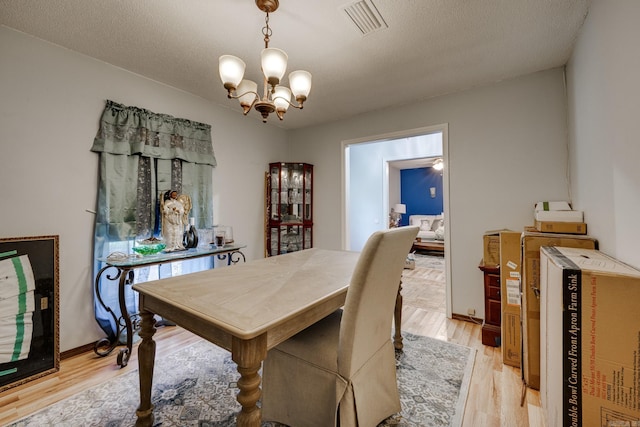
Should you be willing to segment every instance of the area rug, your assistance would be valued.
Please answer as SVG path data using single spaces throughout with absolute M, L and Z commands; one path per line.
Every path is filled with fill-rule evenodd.
M 432 255 L 413 253 L 412 256 L 414 257 L 417 267 L 434 269 L 444 271 L 445 265 L 444 256 Z
M 201 341 L 156 361 L 152 399 L 154 404 L 155 426 L 170 427 L 228 427 L 235 426 L 235 414 L 241 409 L 236 400 L 238 373 L 229 353 L 205 341 Z M 404 351 L 396 353 L 398 380 L 403 411 L 380 423 L 379 427 L 400 427 L 461 426 L 476 350 L 431 338 L 404 333 Z M 50 406 L 11 425 L 11 427 L 43 426 L 70 427 L 84 426 L 126 427 L 135 425 L 135 411 L 139 403 L 138 374 L 137 369 Z M 262 427 L 281 427 L 278 423 L 265 422 Z

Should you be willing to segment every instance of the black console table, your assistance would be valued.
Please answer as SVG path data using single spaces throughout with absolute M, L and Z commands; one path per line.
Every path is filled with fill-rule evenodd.
M 99 302 L 113 318 L 117 327 L 117 333 L 113 339 L 106 337 L 99 340 L 94 344 L 94 352 L 98 355 L 104 357 L 111 353 L 118 344 L 122 333 L 126 330 L 127 341 L 126 348 L 121 349 L 117 358 L 117 364 L 124 368 L 128 363 L 132 350 L 134 329 L 139 329 L 139 314 L 130 315 L 127 310 L 125 298 L 125 287 L 133 284 L 134 270 L 138 268 L 204 257 L 213 256 L 223 261 L 227 260 L 227 265 L 236 264 L 241 260 L 246 263 L 245 255 L 240 251 L 247 245 L 228 244 L 221 247 L 211 246 L 211 247 L 188 249 L 188 250 L 142 256 L 136 255 L 131 255 L 120 258 L 98 258 L 98 260 L 107 264 L 97 273 L 95 281 L 95 292 Z M 118 281 L 119 287 L 118 297 L 121 316 L 118 318 L 113 310 L 105 304 L 100 294 L 99 284 L 102 275 L 109 269 L 114 269 L 114 274 L 106 273 L 105 278 L 114 281 Z

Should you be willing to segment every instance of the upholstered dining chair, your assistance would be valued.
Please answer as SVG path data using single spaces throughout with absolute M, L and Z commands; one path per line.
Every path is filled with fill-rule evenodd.
M 391 340 L 393 315 L 397 293 L 406 257 L 417 234 L 419 227 L 402 227 L 372 233 L 358 258 L 347 293 L 344 307 L 287 340 L 269 351 L 263 367 L 262 420 L 276 421 L 294 427 L 372 427 L 401 410 L 396 375 L 394 347 Z

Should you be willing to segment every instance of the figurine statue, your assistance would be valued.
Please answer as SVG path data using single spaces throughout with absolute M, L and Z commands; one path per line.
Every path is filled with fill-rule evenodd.
M 170 252 L 184 250 L 186 249 L 183 243 L 185 228 L 188 224 L 188 215 L 192 206 L 190 196 L 181 194 L 174 190 L 168 190 L 160 198 L 160 209 L 162 217 L 162 235 L 166 245 L 165 252 Z

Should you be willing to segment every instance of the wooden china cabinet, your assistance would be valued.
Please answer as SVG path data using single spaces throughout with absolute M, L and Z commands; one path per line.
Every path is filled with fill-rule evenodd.
M 266 176 L 265 243 L 265 256 L 273 256 L 301 250 L 311 248 L 313 243 L 313 217 L 312 213 L 313 201 L 313 165 L 302 163 L 269 163 L 269 171 Z
M 485 317 L 482 327 L 482 344 L 499 348 L 501 339 L 501 307 L 500 284 L 500 270 L 499 266 L 487 266 L 482 261 L 478 267 L 484 274 Z

